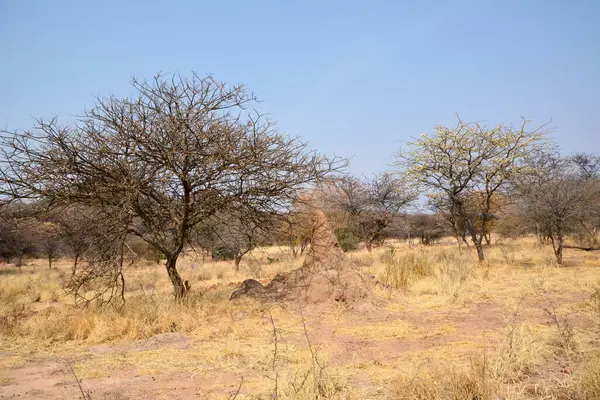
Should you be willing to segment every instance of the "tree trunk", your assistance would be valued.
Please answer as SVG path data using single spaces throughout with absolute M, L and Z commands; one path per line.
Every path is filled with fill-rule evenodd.
M 366 247 L 369 253 L 373 252 L 372 251 L 373 245 L 373 241 L 371 240 L 367 240 L 365 244 L 366 244 Z
M 470 231 L 471 238 L 477 252 L 479 262 L 481 262 L 485 261 L 485 258 L 482 243 L 483 239 L 483 235 L 479 237 L 478 236 L 476 232 L 472 227 Z
M 538 248 L 542 248 L 543 247 L 543 243 L 541 231 L 538 223 L 535 224 L 535 229 L 537 241 L 537 246 Z
M 77 252 L 74 256 L 74 261 L 72 269 L 72 275 L 73 277 L 76 273 L 78 264 L 79 255 Z
M 477 252 L 479 262 L 481 262 L 485 261 L 485 258 L 483 248 L 481 241 L 477 241 L 476 243 L 475 241 L 475 245 Z
M 491 233 L 488 232 L 488 233 L 484 235 L 485 241 L 487 246 L 491 246 Z
M 562 265 L 563 259 L 563 237 L 562 235 L 558 235 L 557 239 L 557 243 L 554 249 L 557 262 L 558 265 Z
M 240 263 L 243 255 L 241 254 L 236 254 L 234 257 L 234 268 L 236 272 L 239 272 L 240 268 Z
M 301 257 L 304 253 L 309 244 L 309 242 L 308 240 L 304 240 L 300 248 L 300 255 Z
M 467 240 L 466 235 L 462 234 L 461 233 L 460 237 L 462 240 L 462 241 L 466 246 L 470 251 L 470 245 Z
M 173 286 L 176 299 L 182 299 L 186 294 L 188 289 L 181 278 L 181 277 L 176 268 L 177 256 L 173 256 L 169 255 L 171 256 L 167 256 L 166 267 L 168 274 Z

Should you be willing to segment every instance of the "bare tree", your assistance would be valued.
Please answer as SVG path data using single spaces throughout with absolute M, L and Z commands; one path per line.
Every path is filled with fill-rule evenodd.
M 30 216 L 30 211 L 24 205 L 15 203 L 3 206 L 0 210 L 0 257 L 9 262 L 13 262 L 19 269 L 23 265 L 25 256 L 35 256 L 37 233 L 36 228 L 38 224 L 36 220 Z
M 125 264 L 125 257 L 129 250 L 127 246 L 129 216 L 126 210 L 118 208 L 109 207 L 104 209 L 96 209 L 81 216 L 81 222 L 85 218 L 88 224 L 88 228 L 83 237 L 78 236 L 76 245 L 80 247 L 81 257 L 85 262 L 73 265 L 73 272 L 65 287 L 67 293 L 73 295 L 76 303 L 86 305 L 94 301 L 101 305 L 108 304 L 118 307 L 124 304 L 125 281 L 123 271 Z
M 394 217 L 416 200 L 416 193 L 408 188 L 402 179 L 390 173 L 382 173 L 370 179 L 362 179 L 352 176 L 346 176 L 336 180 L 332 190 L 328 190 L 328 200 L 334 211 L 341 211 L 346 225 L 364 242 L 370 252 L 374 244 L 382 241 L 385 237 L 385 230 L 390 226 Z
M 61 250 L 61 240 L 60 227 L 50 222 L 42 223 L 39 229 L 40 243 L 38 250 L 44 255 L 48 262 L 48 268 L 51 269 L 53 264 L 59 257 Z
M 447 232 L 441 225 L 439 216 L 430 214 L 415 214 L 407 216 L 407 228 L 410 236 L 418 238 L 423 245 L 432 245 L 437 241 Z
M 484 260 L 483 242 L 489 233 L 490 222 L 494 219 L 493 210 L 502 207 L 501 197 L 508 194 L 513 183 L 526 174 L 528 166 L 523 162 L 527 154 L 546 145 L 543 134 L 539 128 L 529 132 L 525 130 L 529 121 L 524 121 L 519 129 L 501 125 L 491 128 L 475 123 L 466 123 L 459 119 L 457 126 L 453 128 L 437 127 L 435 134 L 423 135 L 408 145 L 408 149 L 399 153 L 399 165 L 406 173 L 408 178 L 427 192 L 432 208 L 450 215 L 457 234 L 460 230 L 457 224 L 464 224 L 475 247 L 480 261 Z
M 215 80 L 212 76 L 200 77 L 194 73 L 189 79 L 178 75 L 168 76 L 159 75 L 149 81 L 133 80 L 134 97 L 97 99 L 96 105 L 72 125 L 60 125 L 55 119 L 48 122 L 40 120 L 32 131 L 3 132 L 0 144 L 3 157 L 0 179 L 5 196 L 30 199 L 48 199 L 50 206 L 81 205 L 95 210 L 119 210 L 119 218 L 114 219 L 115 224 L 125 226 L 128 234 L 136 235 L 159 250 L 166 258 L 166 268 L 177 298 L 184 296 L 188 288 L 177 270 L 176 263 L 193 228 L 225 209 L 243 208 L 268 213 L 286 213 L 298 190 L 318 181 L 343 164 L 308 150 L 305 143 L 279 133 L 270 122 L 260 115 L 243 111 L 256 102 L 256 98 L 241 85 L 230 86 Z M 111 243 L 121 243 L 122 230 L 116 226 L 110 232 L 118 232 Z M 114 245 L 109 253 L 118 260 L 120 245 Z
M 568 158 L 562 158 L 556 154 L 548 153 L 539 153 L 532 161 L 536 173 L 531 175 L 517 186 L 519 222 L 533 225 L 537 235 L 548 237 L 553 247 L 557 263 L 562 264 L 566 238 L 577 233 L 581 228 L 582 216 L 588 216 L 598 212 L 600 201 L 600 186 L 593 180 L 582 177 L 577 168 L 573 168 L 573 160 Z
M 298 209 L 297 205 L 289 216 L 288 216 L 282 220 L 274 231 L 277 236 L 282 239 L 284 244 L 288 245 L 294 258 L 304 254 L 310 242 L 311 234 L 311 226 L 310 215 L 302 208 Z
M 567 159 L 572 168 L 576 179 L 586 182 L 586 186 L 600 186 L 600 156 L 584 153 L 577 153 Z M 580 241 L 591 246 L 598 246 L 598 228 L 600 225 L 600 207 L 592 207 L 589 206 L 581 208 L 578 218 L 581 230 Z
M 99 210 L 95 210 L 88 207 L 76 206 L 70 206 L 49 210 L 44 217 L 46 220 L 52 223 L 56 232 L 57 240 L 66 248 L 65 252 L 69 253 L 73 258 L 72 275 L 76 275 L 79 262 L 82 258 L 90 259 L 88 252 L 98 237 L 107 235 L 98 229 L 103 225 L 97 222 L 98 217 L 104 218 L 104 214 Z
M 574 153 L 569 159 L 570 163 L 574 166 L 576 175 L 581 179 L 587 180 L 600 178 L 600 156 L 592 154 L 584 153 Z
M 233 255 L 234 265 L 235 271 L 239 271 L 241 261 L 244 256 L 265 241 L 271 229 L 275 229 L 277 218 L 270 214 L 264 214 L 252 209 L 237 208 L 226 210 L 214 216 L 210 229 L 213 233 L 212 237 L 219 243 L 227 248 Z

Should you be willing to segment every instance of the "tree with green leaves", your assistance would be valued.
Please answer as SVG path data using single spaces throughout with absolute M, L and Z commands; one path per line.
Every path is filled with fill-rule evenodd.
M 494 218 L 494 210 L 499 211 L 505 202 L 514 183 L 530 171 L 525 159 L 528 154 L 549 145 L 540 127 L 529 132 L 526 128 L 530 122 L 525 120 L 517 130 L 511 126 L 499 125 L 490 128 L 478 123 L 466 123 L 459 118 L 457 125 L 452 128 L 440 126 L 431 134 L 423 134 L 398 153 L 398 164 L 404 171 L 408 180 L 425 192 L 433 209 L 448 216 L 447 220 L 453 221 L 455 233 L 459 234 L 460 225 L 465 227 L 477 252 L 480 261 L 484 261 L 483 241 L 488 236 L 490 225 Z

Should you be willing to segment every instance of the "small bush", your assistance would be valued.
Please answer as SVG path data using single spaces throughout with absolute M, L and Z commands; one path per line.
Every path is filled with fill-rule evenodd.
M 204 270 L 197 273 L 196 278 L 197 279 L 201 281 L 211 280 L 212 278 L 212 276 L 210 272 Z
M 580 375 L 577 384 L 577 390 L 581 395 L 582 399 L 588 400 L 595 399 L 600 399 L 600 359 L 597 359 L 584 366 L 583 370 Z
M 382 279 L 383 283 L 394 288 L 399 289 L 407 290 L 411 282 L 429 276 L 433 275 L 433 269 L 430 262 L 423 254 L 409 253 L 402 255 L 397 255 L 393 249 L 388 251 L 381 256 L 381 260 L 385 265 L 384 273 Z
M 554 302 L 551 298 L 544 294 L 546 304 L 542 306 L 542 310 L 556 328 L 556 334 L 552 343 L 563 351 L 567 352 L 576 351 L 577 344 L 575 340 L 575 329 L 568 316 L 559 314 L 557 310 Z
M 512 384 L 526 380 L 532 374 L 534 374 L 538 367 L 544 364 L 548 355 L 548 352 L 544 342 L 537 339 L 535 335 L 527 324 L 515 320 L 510 322 L 504 330 L 505 339 L 498 350 L 498 353 L 491 364 L 492 374 L 503 383 L 508 383 Z
M 235 250 L 232 249 L 226 246 L 218 246 L 212 249 L 212 259 L 215 261 L 229 261 L 234 260 L 236 254 Z
M 468 370 L 452 367 L 437 371 L 433 374 L 419 371 L 411 376 L 401 375 L 392 389 L 393 399 L 402 400 L 433 400 L 438 399 L 467 400 L 490 400 L 495 399 L 494 394 L 497 386 L 488 378 L 488 365 L 486 357 L 479 359 L 473 359 Z
M 401 375 L 397 380 L 392 391 L 394 400 L 430 400 L 439 398 L 438 388 L 434 379 L 427 374 L 424 373 L 419 375 L 413 376 Z
M 454 299 L 458 299 L 459 292 L 463 285 L 473 274 L 472 265 L 468 259 L 463 257 L 456 256 L 439 262 L 437 264 L 437 269 L 435 275 L 441 290 L 446 293 L 451 295 Z
M 345 228 L 340 228 L 335 230 L 335 234 L 342 250 L 345 252 L 358 249 L 360 241 L 358 237 L 352 230 Z

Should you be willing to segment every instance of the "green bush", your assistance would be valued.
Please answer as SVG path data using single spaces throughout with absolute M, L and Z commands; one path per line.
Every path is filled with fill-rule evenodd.
M 227 261 L 234 260 L 234 259 L 236 255 L 236 251 L 226 246 L 217 246 L 212 249 L 212 259 L 215 261 Z
M 351 230 L 347 228 L 340 228 L 335 230 L 335 234 L 342 250 L 345 252 L 358 249 L 360 241 L 357 235 Z

